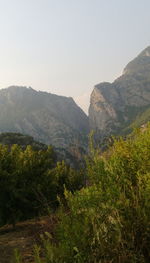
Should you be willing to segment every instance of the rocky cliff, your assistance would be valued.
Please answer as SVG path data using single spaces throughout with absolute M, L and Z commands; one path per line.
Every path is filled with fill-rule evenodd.
M 95 86 L 93 91 L 91 95 L 91 99 L 90 103 L 89 114 L 90 128 L 96 130 L 99 135 L 104 136 L 117 133 L 121 133 L 129 127 L 135 120 L 137 121 L 145 112 L 149 112 L 150 104 L 150 47 L 147 47 L 144 51 L 139 54 L 136 58 L 127 65 L 123 72 L 122 76 L 117 79 L 112 83 L 101 83 Z M 148 121 L 150 118 L 150 114 L 147 117 Z
M 0 90 L 0 132 L 18 132 L 23 134 L 27 134 L 33 136 L 37 140 L 44 143 L 53 145 L 57 148 L 69 149 L 77 146 L 84 147 L 86 143 L 86 136 L 89 130 L 88 123 L 88 118 L 85 114 L 76 104 L 72 98 L 62 97 L 64 96 L 58 96 L 50 93 L 37 91 L 30 88 L 13 86 L 6 89 Z

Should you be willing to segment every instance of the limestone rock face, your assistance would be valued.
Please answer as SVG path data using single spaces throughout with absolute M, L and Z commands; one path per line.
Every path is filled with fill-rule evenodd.
M 58 96 L 50 93 L 37 91 L 30 88 L 13 86 L 6 89 L 0 90 L 0 132 L 17 132 L 30 135 L 35 139 L 41 142 L 54 145 L 57 148 L 62 148 L 67 149 L 75 145 L 79 145 L 84 147 L 85 142 L 85 138 L 89 131 L 88 117 L 86 115 L 76 104 L 72 98 L 62 97 L 64 96 Z
M 98 85 L 94 87 L 94 89 L 91 96 L 91 99 L 89 111 L 89 115 L 90 125 L 91 129 L 96 130 L 98 130 L 102 132 L 106 130 L 107 127 L 111 127 L 113 125 L 114 119 L 116 122 L 117 118 L 116 111 L 115 112 L 115 107 L 113 107 L 113 102 L 118 95 L 111 85 L 110 83 L 102 83 Z M 110 103 L 111 97 L 112 99 L 112 103 Z
M 123 72 L 123 75 L 117 79 L 112 83 L 101 83 L 95 86 L 93 91 L 91 95 L 91 99 L 90 103 L 89 114 L 90 128 L 95 130 L 101 134 L 99 135 L 108 135 L 112 133 L 117 133 L 130 124 L 140 114 L 150 106 L 150 46 L 143 51 L 143 52 L 127 65 Z

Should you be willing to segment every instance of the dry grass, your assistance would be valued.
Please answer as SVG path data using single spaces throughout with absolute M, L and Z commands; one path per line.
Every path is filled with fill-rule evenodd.
M 34 244 L 40 242 L 40 234 L 41 234 L 47 231 L 51 233 L 53 236 L 54 229 L 57 222 L 55 221 L 57 221 L 55 217 L 42 217 L 42 218 L 34 220 L 30 220 L 23 222 L 17 224 L 15 230 L 13 230 L 11 226 L 5 226 L 1 228 L 0 229 L 0 263 L 12 263 L 12 259 L 13 253 L 15 248 L 19 249 L 21 253 L 23 258 L 23 262 L 27 263 L 34 262 L 32 251 L 33 247 Z

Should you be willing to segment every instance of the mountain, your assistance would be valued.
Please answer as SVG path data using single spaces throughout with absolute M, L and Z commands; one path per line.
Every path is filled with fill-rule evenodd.
M 73 149 L 79 147 L 84 149 L 87 142 L 87 136 L 89 129 L 88 118 L 84 112 L 79 108 L 72 98 L 60 96 L 45 92 L 37 91 L 31 88 L 21 87 L 16 86 L 12 86 L 5 89 L 0 90 L 0 132 L 12 132 L 30 135 L 36 140 L 37 140 L 48 145 L 50 144 L 60 149 L 65 149 L 62 151 L 76 151 Z
M 132 61 L 125 67 L 122 75 L 112 83 L 104 82 L 95 86 L 91 95 L 89 113 L 89 119 L 86 115 L 77 105 L 72 98 L 59 96 L 46 92 L 37 91 L 31 88 L 12 86 L 6 89 L 0 90 L 0 132 L 10 132 L 19 133 L 32 136 L 35 140 L 48 145 L 53 145 L 59 154 L 60 159 L 75 160 L 78 162 L 87 151 L 87 136 L 90 130 L 95 130 L 99 138 L 107 137 L 111 134 L 125 134 L 130 132 L 133 127 L 140 126 L 144 123 L 150 120 L 150 47 L 148 47 L 143 51 Z
M 142 125 L 146 121 L 150 120 L 150 46 L 143 51 L 132 61 L 126 66 L 124 70 L 122 75 L 112 83 L 107 82 L 101 83 L 95 86 L 93 91 L 91 95 L 89 112 L 89 116 L 90 128 L 96 130 L 99 135 L 103 137 L 112 134 L 121 134 L 129 132 L 132 127 Z

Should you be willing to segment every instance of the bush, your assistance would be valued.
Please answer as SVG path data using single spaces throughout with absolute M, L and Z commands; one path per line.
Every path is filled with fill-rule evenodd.
M 14 145 L 10 148 L 7 146 L 0 145 L 0 218 L 0 226 L 10 222 L 15 227 L 16 222 L 27 219 L 46 214 L 51 210 L 54 211 L 58 206 L 57 196 L 63 196 L 64 188 L 64 184 L 66 185 L 68 190 L 73 191 L 79 188 L 81 175 L 66 165 L 64 162 L 56 164 L 55 158 L 55 154 L 52 147 L 50 147 L 46 150 L 41 150 L 37 151 L 33 150 L 31 146 L 27 146 L 24 151 L 19 145 Z
M 100 263 L 117 262 L 125 263 L 150 262 L 150 124 L 145 131 L 136 130 L 125 142 L 122 138 L 115 141 L 113 146 L 109 149 L 109 153 L 101 155 L 96 151 L 88 163 L 87 170 L 87 181 L 89 186 L 78 191 L 73 194 L 67 191 L 65 193 L 67 204 L 67 208 L 62 205 L 59 212 L 60 222 L 57 229 L 56 235 L 58 243 L 54 245 L 49 238 L 49 247 L 48 251 L 45 249 L 46 262 L 61 263 Z M 49 251 L 50 257 L 47 256 Z

